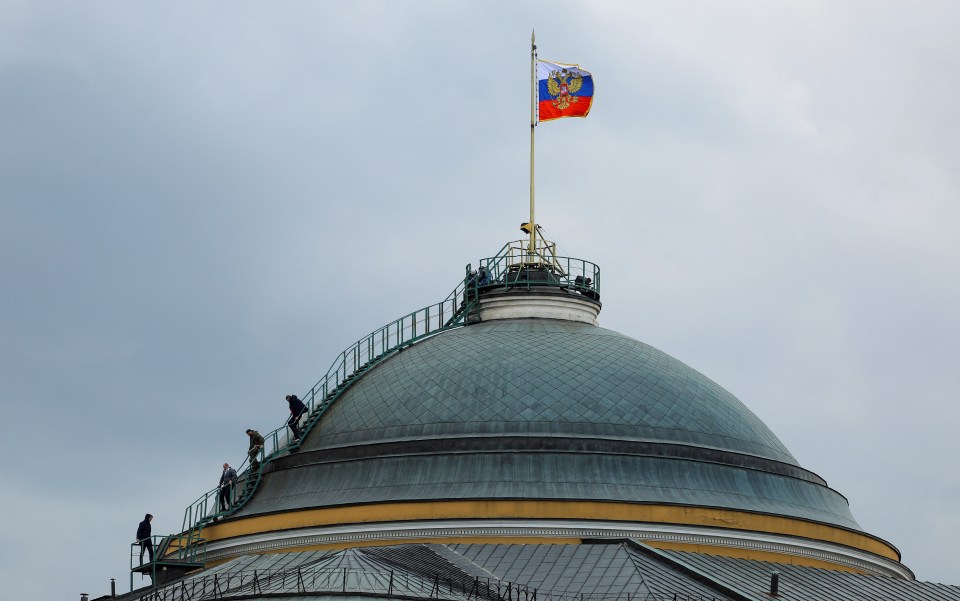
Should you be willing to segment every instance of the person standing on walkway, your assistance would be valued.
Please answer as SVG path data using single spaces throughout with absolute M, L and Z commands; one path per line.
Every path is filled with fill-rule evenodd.
M 301 437 L 301 433 L 298 422 L 301 417 L 307 410 L 305 404 L 295 395 L 286 395 L 285 399 L 288 402 L 291 415 L 287 423 L 293 435 L 293 442 L 298 441 Z
M 250 439 L 248 455 L 251 470 L 254 472 L 258 472 L 260 468 L 259 455 L 265 443 L 264 439 L 255 429 L 247 429 L 246 432 Z
M 485 286 L 493 282 L 485 266 L 481 265 L 478 272 L 478 286 Z
M 237 474 L 236 470 L 230 467 L 228 463 L 224 463 L 219 485 L 220 489 L 219 502 L 221 511 L 226 511 L 232 505 L 232 496 L 233 486 L 237 478 Z
M 136 536 L 137 541 L 141 545 L 140 558 L 140 565 L 143 565 L 143 556 L 145 551 L 148 551 L 149 563 L 153 563 L 154 559 L 154 555 L 151 534 L 151 523 L 153 516 L 147 512 L 143 521 L 139 524 Z

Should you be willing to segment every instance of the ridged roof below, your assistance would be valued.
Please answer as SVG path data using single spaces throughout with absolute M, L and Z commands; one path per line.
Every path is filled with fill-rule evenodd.
M 908 579 L 859 574 L 779 563 L 765 562 L 686 552 L 664 551 L 664 555 L 684 566 L 708 575 L 714 581 L 735 590 L 754 593 L 755 598 L 770 599 L 761 593 L 769 586 L 770 574 L 775 571 L 779 573 L 779 593 L 776 598 L 783 601 L 960 601 L 960 587 Z
M 354 598 L 358 601 L 388 598 L 425 599 L 436 601 L 504 601 L 508 599 L 531 599 L 533 591 L 541 601 L 581 601 L 585 598 L 615 601 L 679 599 L 713 599 L 717 601 L 742 601 L 741 597 L 690 577 L 664 557 L 645 554 L 641 545 L 606 544 L 598 545 L 406 545 L 345 550 L 255 555 L 240 558 L 187 577 L 184 581 L 160 591 L 159 597 L 206 599 L 224 593 L 252 600 L 273 598 L 298 599 Z M 127 599 L 147 599 L 150 592 L 130 594 Z
M 632 540 L 605 544 L 510 545 L 506 544 L 416 544 L 320 551 L 247 555 L 193 574 L 156 592 L 146 588 L 118 598 L 122 601 L 157 597 L 207 599 L 227 594 L 248 599 L 353 599 L 363 601 L 388 598 L 425 599 L 445 601 L 496 601 L 531 598 L 533 590 L 541 601 L 581 601 L 588 598 L 621 601 L 687 599 L 712 599 L 716 601 L 762 601 L 773 597 L 767 596 L 771 572 L 780 572 L 778 600 L 785 601 L 960 601 L 960 587 L 918 581 L 692 553 L 660 551 Z

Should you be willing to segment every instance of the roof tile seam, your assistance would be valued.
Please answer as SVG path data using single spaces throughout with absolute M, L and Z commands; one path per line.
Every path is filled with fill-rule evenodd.
M 849 504 L 845 496 L 837 490 L 831 488 L 827 483 L 780 473 L 759 468 L 690 457 L 676 457 L 659 455 L 652 453 L 633 453 L 617 451 L 608 451 L 553 449 L 529 449 L 504 451 L 490 450 L 449 450 L 402 453 L 389 453 L 359 457 L 350 457 L 338 459 L 318 460 L 289 466 L 277 465 L 271 471 L 280 471 L 303 468 L 308 466 L 355 462 L 381 458 L 458 455 L 477 455 L 515 453 L 571 454 L 581 456 L 591 455 L 637 457 L 708 464 L 766 474 L 777 477 L 804 482 L 829 490 L 841 497 Z M 351 445 L 343 445 L 310 450 L 305 452 L 322 452 L 330 449 L 357 448 L 371 445 L 358 443 Z M 746 457 L 754 457 L 743 453 L 738 453 L 718 448 L 689 445 L 674 445 L 690 448 L 700 448 L 721 451 Z M 441 439 L 449 440 L 456 439 L 450 435 L 442 437 L 418 437 L 414 439 L 397 439 L 398 442 L 413 440 L 429 441 Z M 764 458 L 770 461 L 808 472 L 803 468 L 771 459 Z M 499 436 L 489 435 L 482 438 L 521 438 L 522 435 Z M 547 437 L 554 438 L 569 437 L 568 435 L 552 435 Z M 590 438 L 590 440 L 605 440 L 600 438 Z M 372 444 L 384 444 L 378 441 Z M 481 438 L 472 436 L 469 438 Z
M 693 577 L 698 581 L 717 591 L 734 598 L 738 601 L 766 601 L 768 600 L 754 597 L 727 584 L 694 567 L 667 555 L 635 539 L 627 539 L 625 544 L 631 551 L 645 555 L 671 567 L 676 570 Z

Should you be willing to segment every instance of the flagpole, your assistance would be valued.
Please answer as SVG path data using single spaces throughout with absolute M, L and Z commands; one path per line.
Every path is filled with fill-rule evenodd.
M 530 237 L 529 247 L 530 261 L 532 264 L 534 255 L 536 248 L 536 223 L 534 217 L 534 135 L 536 123 L 536 86 L 537 82 L 536 73 L 536 57 L 535 31 L 533 29 L 531 39 L 531 114 L 530 137 L 530 215 L 529 219 Z

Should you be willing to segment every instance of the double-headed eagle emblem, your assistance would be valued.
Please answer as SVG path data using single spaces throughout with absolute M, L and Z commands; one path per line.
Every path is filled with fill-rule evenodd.
M 551 103 L 557 110 L 562 110 L 579 101 L 578 97 L 571 95 L 580 90 L 583 83 L 582 75 L 578 72 L 571 72 L 566 69 L 558 71 L 551 71 L 547 79 L 547 89 L 552 98 Z

